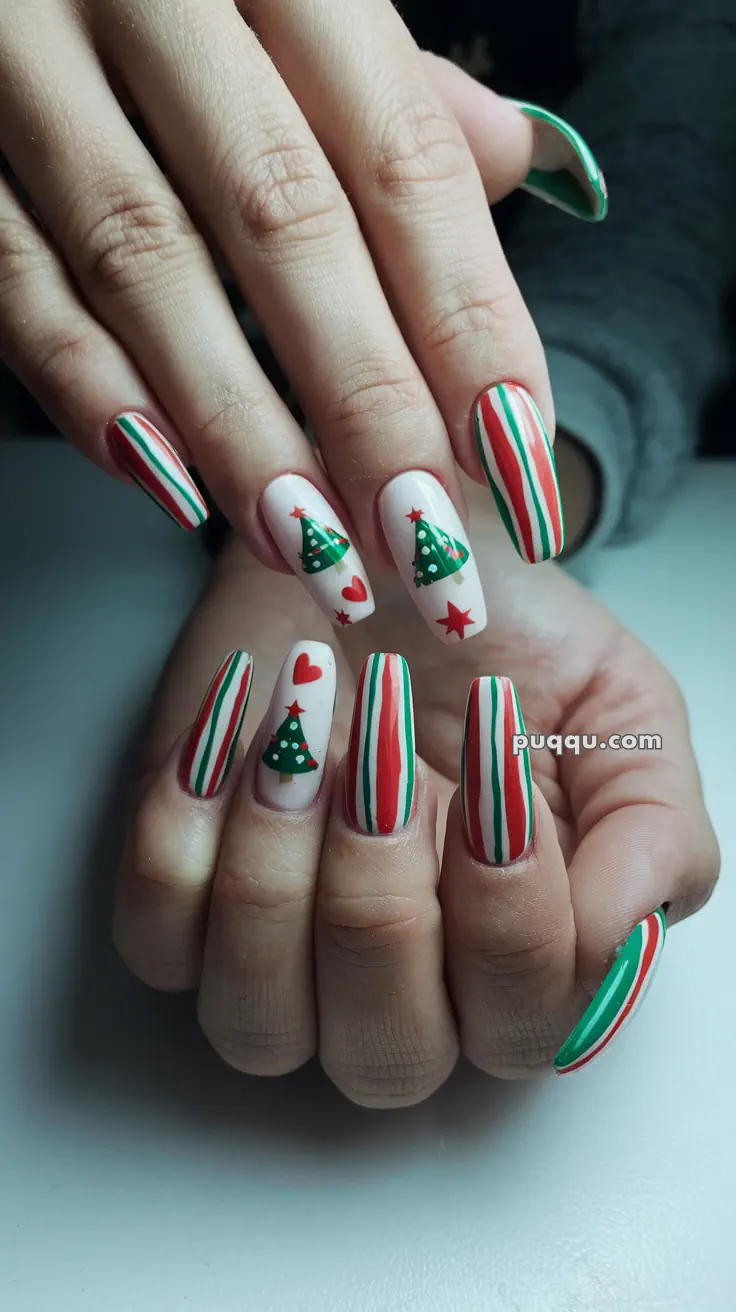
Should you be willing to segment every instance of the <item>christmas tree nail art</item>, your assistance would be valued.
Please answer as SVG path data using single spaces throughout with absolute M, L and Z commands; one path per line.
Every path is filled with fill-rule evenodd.
M 206 694 L 191 733 L 181 761 L 180 776 L 184 788 L 194 796 L 210 798 L 216 795 L 230 770 L 251 691 L 253 668 L 252 658 L 246 652 L 234 651 L 226 657 L 213 679 Z
M 413 710 L 410 678 L 406 661 L 400 655 L 376 653 L 366 660 L 358 680 L 345 773 L 345 793 L 347 818 L 354 829 L 367 834 L 392 834 L 405 827 L 410 818 L 413 804 L 416 772 Z
M 476 565 L 462 524 L 451 500 L 437 479 L 423 471 L 409 471 L 396 477 L 384 487 L 379 498 L 379 512 L 386 539 L 400 574 L 408 586 L 418 608 L 435 635 L 445 642 L 461 641 L 482 631 L 486 623 L 486 609 Z
M 278 810 L 303 810 L 309 806 L 319 790 L 328 749 L 336 691 L 336 673 L 333 653 L 325 643 L 297 642 L 286 658 L 275 687 L 266 723 L 266 733 L 257 771 L 257 792 L 262 800 Z
M 283 555 L 333 624 L 343 627 L 357 623 L 376 609 L 363 562 L 343 526 L 322 494 L 305 477 L 289 474 L 275 479 L 264 491 L 262 501 L 264 518 Z

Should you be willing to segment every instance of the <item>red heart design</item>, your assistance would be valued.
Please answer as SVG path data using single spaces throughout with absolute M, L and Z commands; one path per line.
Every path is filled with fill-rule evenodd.
M 293 683 L 297 685 L 311 682 L 321 679 L 323 671 L 319 666 L 310 664 L 308 654 L 304 652 L 297 657 L 294 668 L 293 675 Z
M 358 576 L 353 576 L 352 583 L 342 589 L 342 595 L 346 600 L 356 602 L 364 602 L 367 598 L 367 591 L 364 581 Z

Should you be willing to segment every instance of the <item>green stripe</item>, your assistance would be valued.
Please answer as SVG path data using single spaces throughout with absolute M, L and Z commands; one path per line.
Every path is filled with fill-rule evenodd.
M 543 559 L 549 559 L 552 554 L 548 533 L 541 504 L 538 497 L 532 472 L 527 456 L 525 443 L 507 397 L 507 391 L 503 384 L 499 384 L 498 390 L 503 408 L 517 444 L 522 463 L 526 472 L 537 516 L 543 551 Z
M 366 730 L 363 748 L 362 774 L 363 782 L 363 793 L 367 833 L 373 833 L 373 819 L 371 803 L 370 770 L 370 751 L 378 671 L 381 660 L 380 655 L 375 655 L 370 658 L 371 663 L 368 700 L 366 716 Z
M 141 433 L 127 417 L 119 417 L 117 421 L 119 425 L 130 438 L 140 444 L 148 457 L 164 478 L 174 485 L 191 507 L 200 523 L 203 522 L 201 505 L 193 499 L 186 486 L 174 477 L 171 472 L 155 453 L 150 444 L 146 434 Z
M 524 748 L 521 753 L 525 778 L 528 806 L 527 844 L 531 839 L 533 826 L 533 799 L 530 767 L 529 748 Z M 516 688 L 512 686 L 513 695 L 519 722 L 519 732 L 525 735 L 526 731 Z
M 493 676 L 490 681 L 491 711 L 491 783 L 494 808 L 493 820 L 494 838 L 494 864 L 501 864 L 503 857 L 503 829 L 502 824 L 503 818 L 502 801 L 496 744 L 496 731 L 499 711 L 498 680 Z
M 494 498 L 501 519 L 518 551 L 520 546 L 516 532 L 506 504 L 496 484 L 485 454 L 479 410 L 474 419 L 476 442 L 477 448 L 483 469 Z
M 234 679 L 238 660 L 236 658 L 231 660 L 230 668 L 224 680 L 221 688 L 215 700 L 210 719 L 210 725 L 208 739 L 197 774 L 195 782 L 195 792 L 201 796 L 204 789 L 204 783 L 212 751 L 214 739 L 216 733 L 218 720 L 226 694 Z
M 554 1064 L 558 1069 L 576 1062 L 595 1046 L 619 1014 L 639 972 L 643 949 L 643 921 L 632 932 L 580 1021 L 555 1057 Z
M 407 783 L 404 816 L 404 824 L 407 824 L 410 816 L 414 791 L 415 767 L 415 750 L 413 716 L 411 706 L 411 691 L 407 661 L 401 656 L 402 675 L 404 702 L 404 729 L 407 759 Z

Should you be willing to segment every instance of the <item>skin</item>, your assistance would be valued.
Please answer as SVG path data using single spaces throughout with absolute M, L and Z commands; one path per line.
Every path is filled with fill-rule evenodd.
M 641 918 L 666 901 L 670 925 L 698 910 L 712 891 L 718 873 L 719 851 L 704 805 L 681 693 L 660 662 L 604 608 L 553 564 L 532 568 L 520 561 L 474 489 L 467 488 L 474 513 L 473 542 L 493 611 L 489 628 L 474 640 L 443 649 L 430 641 L 393 574 L 378 579 L 376 616 L 340 637 L 338 695 L 330 763 L 320 794 L 309 812 L 287 815 L 268 810 L 253 794 L 253 775 L 260 731 L 278 663 L 297 638 L 331 639 L 324 621 L 292 578 L 270 576 L 237 541 L 226 550 L 168 665 L 152 714 L 129 839 L 118 882 L 114 932 L 119 952 L 137 976 L 158 989 L 198 989 L 200 1025 L 217 1051 L 231 1065 L 251 1074 L 276 1075 L 297 1068 L 317 1051 L 326 1072 L 349 1099 L 371 1107 L 394 1107 L 421 1101 L 446 1080 L 460 1051 L 494 1077 L 520 1078 L 545 1071 L 610 965 L 614 951 Z M 473 676 L 506 673 L 517 687 L 528 733 L 660 732 L 663 751 L 532 752 L 536 832 L 530 853 L 506 869 L 480 865 L 465 844 L 456 792 L 465 699 Z M 394 651 L 400 645 L 412 672 L 420 769 L 416 807 L 408 828 L 390 839 L 354 834 L 343 816 L 340 760 L 345 750 L 356 672 L 370 650 Z M 241 742 L 255 744 L 239 760 L 220 796 L 209 803 L 188 798 L 177 784 L 176 765 L 204 688 L 225 651 L 242 646 L 255 655 L 257 677 Z

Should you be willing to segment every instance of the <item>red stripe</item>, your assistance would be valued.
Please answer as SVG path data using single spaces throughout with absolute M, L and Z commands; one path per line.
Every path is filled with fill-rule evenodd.
M 199 490 L 191 479 L 181 458 L 168 440 L 143 415 L 137 414 L 136 419 L 154 440 L 162 447 L 164 451 L 170 454 L 174 461 L 181 465 L 182 471 L 191 484 L 188 490 L 193 498 L 198 502 L 203 512 L 207 514 L 207 505 Z
M 489 396 L 486 392 L 481 399 L 481 412 L 485 427 L 491 439 L 500 478 L 505 486 L 514 508 L 527 555 L 533 560 L 535 556 L 535 550 L 532 524 L 524 497 L 524 478 L 513 442 L 507 437 L 500 418 L 494 410 Z
M 515 715 L 515 705 L 511 682 L 506 678 L 500 679 L 504 719 L 503 730 L 504 803 L 509 842 L 509 860 L 513 861 L 523 854 L 526 846 L 526 817 L 525 796 L 522 780 L 521 758 L 512 752 L 512 738 L 516 732 Z
M 471 686 L 467 719 L 467 731 L 465 749 L 465 805 L 467 833 L 471 849 L 476 858 L 486 864 L 491 864 L 485 849 L 480 816 L 481 775 L 480 704 L 481 679 L 476 678 Z
M 252 669 L 252 663 L 248 662 L 246 669 L 241 677 L 240 685 L 231 714 L 226 733 L 222 741 L 214 766 L 210 784 L 205 794 L 208 798 L 214 794 L 219 786 L 223 769 L 229 752 L 239 716 L 246 698 L 251 679 Z
M 640 993 L 649 974 L 659 943 L 661 928 L 658 918 L 653 914 L 647 918 L 648 931 L 648 938 L 640 968 L 638 978 L 626 1004 L 616 1022 L 603 1043 L 569 1067 L 565 1067 L 563 1074 L 571 1073 L 585 1065 L 600 1053 L 606 1049 L 631 1011 Z
M 190 781 L 192 766 L 203 730 L 210 715 L 219 690 L 226 676 L 232 657 L 227 658 L 214 678 L 203 703 L 191 733 L 190 738 L 182 758 L 181 769 L 182 776 L 187 786 Z
M 190 522 L 181 508 L 155 474 L 145 463 L 139 452 L 127 434 L 116 424 L 112 430 L 122 449 L 126 467 L 168 511 L 181 526 L 188 527 Z M 182 464 L 182 470 L 188 479 L 185 468 Z M 160 437 L 153 431 L 155 436 Z
M 393 833 L 397 826 L 401 772 L 401 745 L 399 717 L 400 703 L 400 679 L 399 658 L 395 655 L 386 655 L 384 661 L 381 684 L 381 705 L 376 744 L 376 825 L 379 833 Z
M 528 417 L 529 429 L 528 451 L 530 460 L 535 469 L 553 528 L 554 546 L 554 554 L 559 554 L 562 547 L 562 531 L 558 493 L 547 444 L 539 428 L 539 424 L 528 395 L 523 389 L 516 388 L 515 391 Z
M 345 786 L 347 817 L 354 828 L 358 828 L 357 819 L 357 808 L 358 766 L 360 746 L 360 730 L 367 666 L 369 661 L 365 661 L 359 677 L 354 706 L 346 767 Z

